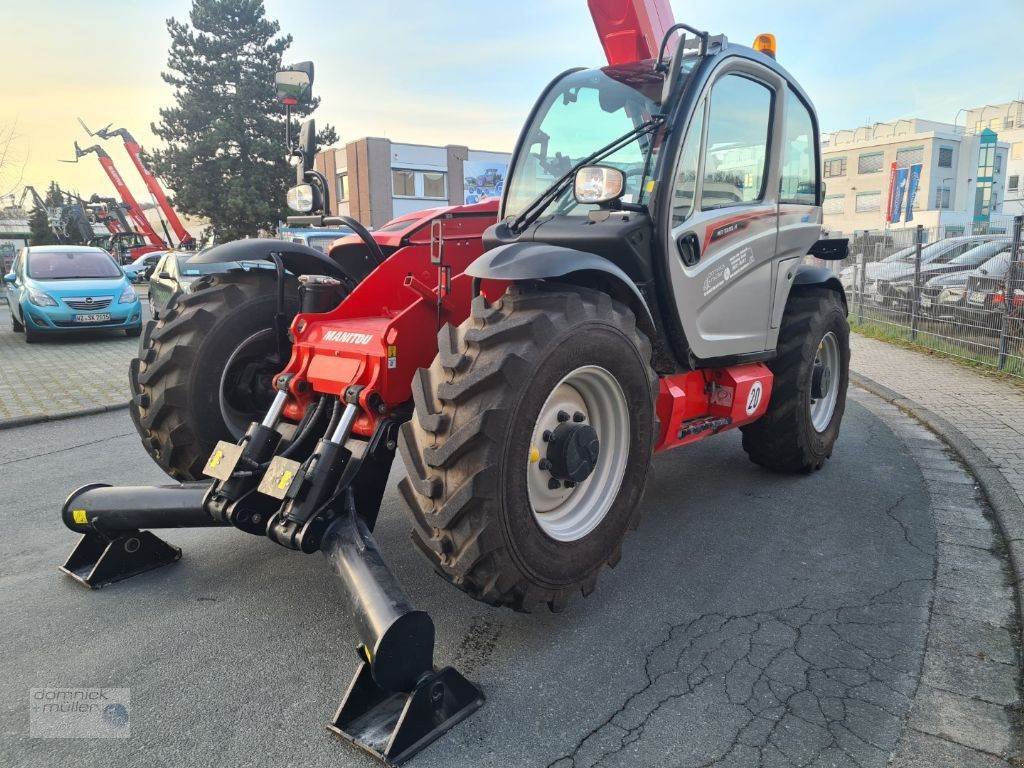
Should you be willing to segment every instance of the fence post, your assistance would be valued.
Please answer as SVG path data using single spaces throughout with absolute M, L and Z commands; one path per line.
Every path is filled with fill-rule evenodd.
M 1022 257 L 1021 250 L 1022 224 L 1024 224 L 1024 216 L 1019 215 L 1014 218 L 1012 243 L 1009 264 L 1003 287 L 1003 303 L 1000 330 L 998 365 L 998 370 L 1005 370 L 1008 354 L 1008 325 L 1009 315 L 1014 302 L 1016 286 L 1021 279 L 1020 274 Z
M 857 255 L 858 270 L 857 275 L 857 323 L 863 326 L 864 320 L 864 274 L 867 270 L 867 254 L 863 253 L 867 246 L 867 233 L 862 231 L 860 234 L 860 251 Z
M 919 313 L 921 265 L 923 241 L 923 225 L 917 224 L 915 233 L 916 241 L 913 289 L 911 311 L 911 340 L 915 342 L 917 338 Z

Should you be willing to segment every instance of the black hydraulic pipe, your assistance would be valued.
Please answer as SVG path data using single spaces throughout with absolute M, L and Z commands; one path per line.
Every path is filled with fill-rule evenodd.
M 413 609 L 406 594 L 384 561 L 373 537 L 363 521 L 355 512 L 351 490 L 345 492 L 344 513 L 328 527 L 321 541 L 321 550 L 345 585 L 352 607 L 352 612 L 374 680 L 379 687 L 390 692 L 411 691 L 422 676 L 433 671 L 434 624 L 427 613 Z
M 116 487 L 100 484 L 86 485 L 73 492 L 62 507 L 62 518 L 67 527 L 79 533 L 96 533 L 111 535 L 142 529 L 217 526 L 228 524 L 211 518 L 204 508 L 204 500 L 209 489 L 209 483 L 160 486 Z

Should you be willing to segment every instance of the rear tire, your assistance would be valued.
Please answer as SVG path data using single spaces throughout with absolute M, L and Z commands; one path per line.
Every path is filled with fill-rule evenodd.
M 11 314 L 11 321 L 12 331 L 16 333 L 23 333 L 26 327 L 20 322 L 19 322 L 15 316 L 13 306 L 9 307 Z
M 771 401 L 764 416 L 752 424 L 742 427 L 744 449 L 753 462 L 777 472 L 807 472 L 820 469 L 830 456 L 839 433 L 845 406 L 849 368 L 849 328 L 844 307 L 837 293 L 828 289 L 811 289 L 792 293 L 786 308 L 779 335 L 776 358 L 767 364 L 774 374 Z M 815 361 L 821 358 L 823 345 L 834 348 L 839 371 L 831 371 L 830 385 L 836 386 L 834 403 L 829 409 L 826 394 L 816 398 Z M 819 374 L 817 386 L 821 385 Z
M 398 486 L 414 520 L 413 539 L 442 576 L 478 600 L 526 611 L 541 603 L 557 611 L 576 593 L 590 594 L 603 567 L 619 561 L 623 536 L 639 522 L 639 507 L 657 431 L 654 405 L 658 384 L 650 365 L 651 347 L 629 309 L 602 293 L 571 286 L 526 288 L 514 285 L 494 306 L 477 296 L 470 316 L 458 329 L 446 325 L 439 334 L 439 354 L 429 369 L 419 369 L 413 381 L 415 414 L 402 428 L 399 445 L 409 475 Z M 566 508 L 538 509 L 534 473 L 540 470 L 536 431 L 553 395 L 581 371 L 596 375 L 594 389 L 574 389 L 602 441 L 592 473 L 577 484 L 564 486 L 570 505 L 578 492 L 586 502 L 594 499 L 589 483 L 606 483 L 607 472 L 618 473 L 605 494 L 599 515 L 588 518 L 590 504 L 584 504 L 576 531 L 560 534 L 549 523 Z M 617 400 L 600 392 L 620 393 L 621 409 L 613 407 Z M 601 422 L 601 413 L 615 414 Z
M 171 477 L 181 481 L 201 479 L 201 473 L 210 452 L 219 440 L 235 442 L 237 438 L 221 406 L 222 375 L 229 359 L 242 343 L 257 333 L 272 328 L 276 305 L 274 274 L 259 270 L 251 272 L 231 272 L 205 276 L 194 282 L 190 291 L 172 300 L 160 319 L 148 321 L 142 329 L 139 354 L 130 364 L 129 377 L 132 394 L 130 412 L 148 453 Z M 275 363 L 250 378 L 254 383 L 244 395 L 251 414 L 262 416 L 273 396 L 269 380 L 282 366 Z M 287 285 L 286 308 L 290 318 L 298 307 L 295 283 Z

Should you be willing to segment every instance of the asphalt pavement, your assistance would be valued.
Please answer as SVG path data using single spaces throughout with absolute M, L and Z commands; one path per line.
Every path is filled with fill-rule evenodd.
M 455 665 L 485 689 L 486 706 L 414 759 L 413 766 L 765 765 L 884 766 L 895 747 L 921 672 L 934 567 L 935 532 L 920 469 L 880 419 L 851 402 L 833 459 L 822 472 L 798 477 L 772 475 L 748 462 L 733 432 L 657 458 L 644 502 L 645 520 L 629 538 L 620 566 L 603 574 L 595 593 L 559 614 L 520 614 L 479 604 L 438 579 L 413 546 L 392 478 L 376 531 L 382 550 L 417 606 L 430 611 L 438 625 L 437 662 Z M 117 766 L 368 766 L 374 763 L 324 730 L 358 661 L 344 600 L 321 556 L 302 556 L 232 529 L 174 530 L 160 534 L 185 550 L 180 563 L 92 593 L 56 571 L 76 541 L 59 520 L 59 508 L 70 489 L 86 483 L 145 484 L 167 481 L 143 451 L 126 412 L 113 413 L 0 431 L 3 536 L 0 540 L 1 764 L 13 766 L 92 765 Z M 29 739 L 28 689 L 48 686 L 131 688 L 131 736 L 126 739 Z

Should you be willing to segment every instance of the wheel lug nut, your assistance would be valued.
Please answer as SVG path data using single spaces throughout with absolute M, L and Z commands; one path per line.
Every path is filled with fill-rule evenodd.
M 582 423 L 585 419 L 585 415 L 581 412 L 576 411 L 573 415 L 572 420 L 577 423 Z
M 552 477 L 548 482 L 548 486 L 550 490 L 560 489 L 561 485 L 560 481 Z
M 561 423 L 567 422 L 570 418 L 569 414 L 564 411 L 559 411 L 557 414 L 557 420 Z
M 544 442 L 548 442 L 550 441 L 552 436 L 552 432 L 549 430 L 545 430 L 542 434 L 542 438 Z
M 538 464 L 539 469 L 544 470 L 549 470 L 551 465 L 549 460 L 545 459 L 541 459 Z

